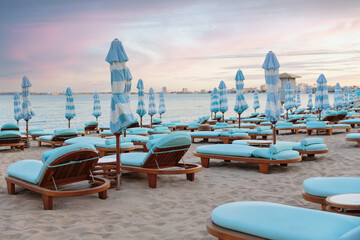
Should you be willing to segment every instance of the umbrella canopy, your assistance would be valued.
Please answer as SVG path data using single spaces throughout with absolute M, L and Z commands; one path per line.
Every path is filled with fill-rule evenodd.
M 93 112 L 92 115 L 97 118 L 101 116 L 101 111 L 100 100 L 99 95 L 96 91 L 93 96 L 94 100 Z
M 65 118 L 69 119 L 68 120 L 68 125 L 70 129 L 70 120 L 74 118 L 76 115 L 75 111 L 75 107 L 73 98 L 73 94 L 70 88 L 67 88 L 65 93 L 66 97 L 66 105 Z
M 269 121 L 273 122 L 273 125 L 277 122 L 279 118 L 283 111 L 281 105 L 280 100 L 278 95 L 279 87 L 279 69 L 280 65 L 274 53 L 271 50 L 266 56 L 265 60 L 262 66 L 265 71 L 265 78 L 267 90 L 267 98 L 265 110 L 265 115 Z M 276 144 L 276 130 L 274 125 L 273 127 L 273 143 Z
M 155 93 L 152 87 L 151 89 L 150 87 L 149 92 L 149 109 L 148 113 L 151 117 L 151 122 L 150 124 L 152 128 L 152 116 L 156 114 L 157 113 L 155 101 Z
M 212 111 L 215 115 L 216 118 L 216 113 L 219 112 L 219 96 L 217 88 L 214 88 L 214 89 L 211 94 L 211 103 L 210 107 L 211 113 Z
M 312 89 L 310 88 L 308 88 L 309 97 L 307 107 L 311 109 L 313 108 L 312 97 Z
M 287 82 L 285 88 L 285 97 L 284 108 L 287 110 L 289 110 L 293 108 L 294 107 L 295 107 L 293 100 L 293 98 L 291 86 L 290 82 Z
M 116 140 L 116 189 L 119 190 L 120 188 L 120 180 L 121 176 L 120 165 L 120 135 L 128 126 L 132 124 L 135 120 L 130 107 L 129 101 L 129 97 L 131 89 L 131 83 L 132 77 L 129 69 L 127 68 L 126 63 L 128 61 L 128 57 L 126 54 L 122 44 L 118 39 L 114 39 L 111 44 L 109 51 L 105 60 L 106 62 L 110 63 L 112 96 L 111 100 L 110 123 L 110 128 L 111 132 L 115 134 Z
M 299 92 L 299 89 L 296 93 L 296 106 L 297 108 L 301 106 L 301 105 L 300 90 Z
M 349 97 L 349 103 L 354 103 L 355 101 L 354 95 L 354 91 L 352 90 L 350 90 Z
M 343 106 L 343 94 L 340 86 L 338 82 L 335 86 L 334 91 L 335 89 L 334 96 L 334 100 L 333 104 L 334 108 L 339 108 Z
M 145 108 L 144 97 L 144 87 L 142 79 L 139 79 L 137 84 L 138 94 L 138 104 L 136 112 L 140 117 L 140 125 L 142 128 L 142 118 L 146 113 L 147 112 Z
M 329 103 L 328 94 L 327 81 L 324 75 L 325 74 L 320 74 L 319 78 L 317 80 L 317 85 L 315 97 L 315 109 L 319 110 L 319 119 L 321 119 L 321 111 L 325 109 L 330 107 Z
M 253 95 L 254 97 L 253 108 L 255 111 L 255 113 L 257 109 L 260 108 L 259 101 L 258 91 L 255 90 L 254 94 Z
M 159 110 L 160 118 L 162 117 L 160 116 L 166 112 L 165 104 L 164 93 L 162 92 L 160 92 L 159 97 Z
M 224 119 L 224 114 L 228 109 L 228 102 L 226 94 L 227 94 L 227 89 L 224 81 L 222 80 L 219 85 L 220 96 L 219 100 L 220 108 L 220 112 L 224 113 L 223 114 L 223 121 Z
M 22 96 L 23 100 L 22 107 L 22 116 L 24 120 L 29 120 L 35 115 L 33 111 L 32 112 L 32 108 L 30 100 L 30 88 L 32 85 L 28 78 L 25 76 L 24 75 L 22 82 Z
M 244 76 L 241 70 L 238 70 L 235 77 L 236 87 L 237 91 L 236 98 L 235 107 L 234 105 L 234 110 L 239 116 L 239 129 L 240 127 L 240 118 L 242 113 L 249 107 L 245 100 L 243 93 L 244 85 Z
M 349 105 L 349 90 L 346 86 L 345 88 L 344 91 L 344 98 L 343 102 L 344 100 L 344 104 L 345 106 Z
M 21 109 L 20 97 L 18 93 L 15 93 L 14 96 L 14 117 L 18 124 L 19 122 L 19 120 L 23 119 Z

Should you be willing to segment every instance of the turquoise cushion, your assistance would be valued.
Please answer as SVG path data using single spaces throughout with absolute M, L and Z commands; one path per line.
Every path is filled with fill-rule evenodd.
M 221 127 L 225 127 L 229 125 L 225 122 L 219 122 L 221 123 L 216 123 L 216 126 Z
M 274 145 L 271 145 L 269 149 L 270 152 L 274 154 L 278 153 L 283 151 L 292 150 L 293 146 L 293 144 L 284 142 L 280 143 L 279 142 Z
M 1 140 L 8 139 L 13 139 L 20 138 L 21 136 L 20 132 L 19 131 L 7 130 L 5 131 L 1 131 L 0 134 L 0 138 Z
M 334 125 L 329 125 L 333 128 L 338 128 L 347 127 L 351 127 L 351 125 L 347 124 L 332 124 Z
M 154 135 L 150 135 L 148 139 L 149 139 L 151 140 L 156 139 L 162 138 L 169 135 L 167 134 L 156 134 Z
M 17 162 L 16 162 L 11 165 L 7 168 L 7 173 L 8 175 L 34 184 L 38 184 L 42 176 L 42 173 L 40 176 L 40 172 L 43 166 L 42 162 L 38 160 L 22 160 Z
M 121 165 L 134 166 L 141 167 L 145 162 L 148 157 L 149 153 L 125 153 L 121 154 Z
M 52 135 L 42 135 L 44 136 L 39 136 L 38 138 L 39 140 L 52 141 L 52 140 L 54 136 Z
M 301 141 L 301 145 L 308 146 L 308 145 L 317 144 L 324 144 L 324 140 L 321 138 L 309 138 L 305 139 L 302 139 Z
M 292 122 L 288 122 L 280 121 L 276 123 L 276 127 L 281 127 L 279 126 L 286 127 L 292 127 L 293 125 L 293 123 Z
M 78 131 L 75 129 L 57 129 L 59 130 L 54 130 L 54 136 L 61 136 L 76 135 L 78 134 Z
M 306 123 L 306 128 L 325 128 L 327 127 L 326 122 L 311 121 Z
M 177 126 L 173 123 L 163 123 L 164 126 L 169 127 L 175 127 Z
M 149 139 L 146 144 L 147 149 L 149 150 L 153 149 L 153 148 L 155 145 L 160 139 L 161 138 L 158 138 L 154 139 L 149 140 L 151 139 Z
M 360 226 L 356 227 L 344 234 L 343 234 L 339 240 L 349 240 L 360 239 Z
M 325 144 L 314 144 L 305 146 L 301 144 L 296 144 L 293 146 L 293 150 L 306 151 L 318 151 L 325 150 L 327 149 L 327 145 Z
M 104 131 L 100 133 L 100 135 L 105 136 L 113 136 L 114 134 L 110 131 Z
M 32 132 L 31 136 L 32 135 L 37 135 L 41 136 L 48 135 L 53 135 L 54 133 L 54 131 L 40 131 L 36 132 Z
M 314 177 L 306 179 L 303 183 L 303 187 L 306 192 L 311 195 L 316 196 L 323 197 L 327 197 L 333 195 L 349 193 L 360 193 L 360 178 L 350 177 Z
M 154 118 L 152 120 L 153 125 L 154 124 L 160 124 L 162 121 L 162 119 Z
M 116 144 L 95 144 L 96 147 L 98 147 L 110 149 L 116 149 Z M 130 148 L 134 146 L 132 142 L 122 142 L 124 143 L 120 143 L 120 148 Z
M 231 128 L 227 130 L 229 131 L 228 132 L 233 134 L 234 133 L 247 133 L 248 131 L 248 129 L 240 128 L 241 129 L 237 128 Z
M 253 134 L 272 134 L 273 132 L 273 130 L 264 130 L 260 131 L 257 129 L 251 129 L 253 130 L 249 130 L 248 133 Z
M 130 140 L 132 142 L 147 142 L 149 139 L 150 138 L 146 136 L 136 135 L 127 135 L 125 138 Z M 163 134 L 159 134 L 155 135 L 152 135 L 149 137 L 154 136 L 160 136 Z
M 351 133 L 353 134 L 348 134 L 347 133 L 346 138 L 353 139 L 360 139 L 360 133 Z
M 65 140 L 65 144 L 69 145 L 72 144 L 82 143 L 95 145 L 96 144 L 105 144 L 105 139 L 94 137 L 77 137 L 73 138 Z
M 224 131 L 220 132 L 219 133 L 220 136 L 229 137 L 231 136 L 230 132 Z
M 141 134 L 148 134 L 148 131 L 151 129 L 143 128 L 129 128 L 131 129 L 127 129 L 127 132 L 132 135 Z
M 30 129 L 29 128 L 28 133 L 31 134 L 34 132 L 44 131 L 42 130 L 44 129 Z M 25 133 L 26 133 L 26 132 L 25 131 Z
M 81 134 L 85 133 L 85 129 L 83 128 L 76 128 L 72 130 L 75 130 L 79 133 L 77 134 Z
M 198 131 L 196 132 L 191 132 L 190 135 L 196 137 L 213 137 L 220 136 L 220 133 L 222 132 L 206 131 Z
M 295 159 L 299 157 L 299 153 L 297 151 L 291 150 L 285 150 L 274 154 L 269 151 L 269 149 L 265 148 L 257 148 L 253 153 L 254 157 L 264 158 L 269 159 L 280 160 Z
M 180 123 L 175 123 L 176 126 L 181 127 L 187 127 L 188 125 L 188 123 L 184 123 L 178 122 Z
M 248 137 L 248 134 L 246 133 L 233 133 L 232 132 L 231 137 Z
M 349 119 L 340 121 L 340 123 L 348 124 L 353 123 L 360 123 L 360 118 L 355 118 L 357 119 Z
M 356 217 L 297 207 L 283 205 L 274 203 L 262 202 L 234 202 L 219 206 L 212 211 L 211 218 L 214 223 L 222 227 L 249 234 L 268 239 L 273 239 L 282 240 L 286 239 L 299 240 L 316 240 L 320 239 L 333 240 L 338 239 L 348 232 L 352 231 L 360 225 L 360 218 Z
M 106 139 L 104 143 L 107 145 L 117 144 L 116 143 L 116 139 Z M 126 138 L 120 137 L 120 143 L 131 142 L 131 140 Z M 100 144 L 102 144 L 101 142 Z
M 98 124 L 98 122 L 96 121 L 89 121 L 91 122 L 86 122 L 85 125 L 85 127 L 90 126 L 97 126 Z
M 156 148 L 163 148 L 176 147 L 180 146 L 191 145 L 191 138 L 189 134 L 184 132 L 174 132 L 176 133 L 167 134 L 169 135 L 159 139 L 159 140 L 155 145 Z
M 220 155 L 232 156 L 245 157 L 251 157 L 254 150 L 258 149 L 257 148 L 249 146 L 245 146 L 233 144 L 217 144 L 215 145 L 206 145 L 197 147 L 196 152 L 205 154 Z
M 17 128 L 18 132 L 20 130 L 18 125 L 14 123 L 7 123 L 3 125 L 2 124 L 1 131 L 3 131 L 9 129 L 16 130 Z

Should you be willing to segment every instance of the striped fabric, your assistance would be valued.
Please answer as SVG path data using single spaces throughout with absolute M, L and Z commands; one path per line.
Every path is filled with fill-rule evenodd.
M 285 88 L 285 94 L 284 109 L 289 110 L 293 108 L 294 107 L 293 103 L 293 99 L 291 86 L 290 82 L 287 82 Z
M 15 93 L 14 96 L 14 118 L 17 122 L 18 121 L 22 119 L 22 113 L 21 108 L 20 97 L 18 93 Z
M 245 100 L 243 92 L 244 86 L 244 76 L 241 70 L 238 70 L 235 77 L 236 86 L 237 92 L 236 96 L 236 100 L 234 108 L 234 111 L 239 114 L 243 113 L 245 110 L 249 108 L 249 107 Z
M 355 101 L 354 95 L 354 91 L 352 90 L 350 90 L 349 97 L 349 103 L 354 103 Z
M 131 83 L 132 77 L 129 69 L 127 68 L 126 63 L 128 59 L 122 44 L 119 40 L 116 39 L 112 41 L 109 51 L 105 60 L 107 62 L 110 64 L 112 96 L 111 100 L 110 123 L 110 129 L 113 133 L 117 133 L 122 132 L 130 125 L 135 121 L 134 117 L 131 110 L 129 102 L 129 97 L 131 89 Z
M 67 118 L 69 120 L 73 119 L 76 115 L 75 111 L 75 107 L 73 98 L 73 94 L 70 88 L 67 88 L 65 93 L 66 97 L 66 105 L 65 118 Z
M 279 88 L 279 69 L 280 65 L 274 53 L 270 51 L 267 55 L 262 67 L 265 71 L 265 78 L 267 89 L 267 98 L 265 110 L 265 115 L 269 121 L 274 122 L 278 121 L 279 118 L 283 111 L 278 94 Z
M 228 102 L 226 94 L 227 94 L 227 89 L 224 81 L 222 80 L 219 85 L 220 99 L 219 97 L 220 112 L 225 113 L 228 109 Z
M 330 107 L 329 103 L 328 94 L 327 81 L 324 75 L 325 74 L 320 74 L 319 78 L 317 80 L 317 85 L 315 97 L 315 109 L 320 110 L 320 111 Z
M 343 102 L 343 94 L 339 83 L 337 83 L 334 88 L 335 92 L 334 93 L 334 98 L 333 107 L 335 108 L 339 108 L 343 106 L 344 105 Z
M 23 100 L 22 107 L 22 116 L 24 120 L 29 120 L 35 115 L 32 109 L 31 103 L 30 100 L 30 88 L 32 85 L 28 78 L 25 76 L 24 75 L 22 82 L 22 96 Z
M 142 79 L 139 79 L 137 84 L 138 94 L 138 104 L 136 112 L 140 117 L 144 116 L 146 113 L 147 112 L 145 108 L 144 97 L 144 87 Z
M 259 100 L 258 91 L 255 90 L 254 94 L 252 95 L 254 96 L 253 109 L 256 111 L 259 107 L 260 109 Z
M 100 117 L 101 115 L 101 111 L 100 100 L 99 95 L 96 91 L 93 96 L 94 100 L 93 113 L 91 114 L 95 117 Z
M 217 88 L 214 88 L 214 89 L 211 94 L 211 102 L 210 109 L 212 113 L 213 111 L 216 115 L 217 112 L 219 112 L 219 96 Z
M 159 97 L 159 114 L 161 115 L 165 113 L 166 111 L 165 104 L 164 93 L 162 92 L 160 92 Z
M 300 107 L 301 105 L 300 91 L 297 91 L 296 94 L 296 98 L 297 96 L 296 101 L 296 107 Z
M 150 87 L 149 92 L 149 109 L 148 114 L 151 116 L 155 115 L 157 113 L 155 101 L 155 93 L 152 87 L 151 89 Z
M 345 86 L 344 93 L 344 100 L 343 98 L 344 106 L 350 105 L 349 104 L 349 89 L 346 87 Z
M 292 103 L 291 103 L 294 108 L 296 105 L 296 97 L 295 90 L 291 89 L 290 92 L 291 90 L 291 99 Z
M 308 88 L 309 97 L 307 107 L 311 109 L 313 108 L 312 97 L 312 88 Z

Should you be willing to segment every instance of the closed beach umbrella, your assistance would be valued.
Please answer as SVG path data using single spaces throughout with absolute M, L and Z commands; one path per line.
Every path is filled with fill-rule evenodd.
M 213 92 L 212 90 L 211 99 L 211 103 L 210 108 L 211 112 L 215 114 L 214 118 L 216 119 L 216 113 L 219 112 L 219 96 L 217 88 L 214 88 Z
M 346 87 L 345 86 L 344 93 L 344 104 L 345 106 L 349 105 L 349 89 Z
M 265 71 L 265 78 L 267 90 L 267 98 L 265 110 L 265 115 L 269 121 L 273 123 L 273 143 L 276 144 L 276 132 L 275 125 L 283 111 L 281 105 L 278 93 L 279 89 L 279 69 L 280 65 L 274 53 L 271 50 L 267 55 L 262 67 Z
M 286 111 L 286 118 L 288 118 L 288 111 L 292 109 L 294 107 L 293 104 L 293 99 L 291 86 L 290 82 L 287 82 L 285 86 L 285 95 L 284 108 Z
M 219 87 L 220 95 L 219 102 L 220 108 L 220 112 L 222 112 L 223 116 L 223 122 L 224 120 L 224 114 L 228 109 L 228 102 L 226 94 L 227 94 L 227 89 L 224 81 L 222 80 L 220 83 L 218 89 Z
M 335 92 L 334 93 L 334 100 L 333 104 L 334 108 L 339 108 L 343 106 L 343 96 L 341 88 L 339 84 L 340 83 L 337 83 L 334 88 Z
M 296 99 L 295 90 L 292 89 L 290 90 L 291 94 L 291 102 L 293 103 L 291 103 L 293 108 L 297 107 L 296 106 Z
M 236 96 L 236 100 L 234 108 L 234 111 L 238 113 L 239 119 L 239 129 L 240 127 L 240 118 L 242 113 L 247 109 L 248 109 L 248 105 L 245 100 L 243 93 L 244 85 L 244 76 L 241 70 L 238 70 L 238 71 L 235 77 L 236 86 L 237 92 Z
M 161 120 L 161 115 L 165 113 L 166 111 L 165 104 L 164 93 L 162 92 L 160 92 L 159 97 L 159 110 L 160 118 Z
M 21 105 L 20 101 L 20 97 L 18 93 L 15 93 L 14 96 L 14 117 L 17 122 L 17 125 L 19 125 L 19 120 L 23 119 L 22 118 Z
M 93 112 L 92 114 L 95 118 L 96 116 L 96 121 L 98 121 L 98 117 L 102 116 L 101 115 L 101 111 L 100 100 L 99 95 L 96 91 L 93 96 L 94 100 Z
M 65 93 L 66 97 L 66 107 L 65 118 L 68 119 L 68 126 L 70 129 L 70 123 L 71 119 L 73 119 L 76 115 L 75 111 L 75 107 L 74 103 L 73 94 L 70 88 L 67 88 Z
M 353 90 L 350 90 L 349 97 L 349 102 L 350 104 L 355 102 L 354 95 L 354 94 Z
M 151 89 L 150 87 L 149 92 L 149 109 L 148 114 L 150 115 L 151 119 L 150 127 L 151 126 L 152 128 L 152 120 L 153 114 L 154 116 L 157 112 L 156 110 L 155 97 L 155 93 L 152 87 Z
M 317 85 L 315 97 L 315 110 L 316 108 L 319 112 L 319 121 L 321 118 L 321 111 L 325 109 L 330 107 L 329 103 L 328 94 L 327 81 L 324 75 L 325 74 L 320 74 L 319 78 L 317 80 Z
M 312 88 L 308 88 L 309 97 L 307 107 L 311 110 L 313 108 L 312 97 Z
M 111 100 L 110 123 L 110 128 L 111 132 L 115 135 L 116 139 L 116 189 L 120 190 L 121 171 L 120 168 L 121 161 L 120 156 L 120 134 L 126 130 L 126 128 L 134 122 L 134 117 L 131 110 L 128 97 L 129 97 L 131 89 L 131 83 L 132 77 L 129 69 L 127 68 L 126 63 L 128 59 L 122 44 L 118 39 L 114 39 L 111 44 L 109 51 L 105 60 L 106 62 L 110 63 L 112 96 Z
M 22 80 L 22 96 L 23 100 L 22 107 L 22 116 L 26 123 L 26 128 L 27 144 L 29 144 L 28 139 L 28 121 L 35 115 L 33 111 L 32 110 L 30 99 L 30 88 L 32 85 L 28 78 L 25 75 Z
M 299 108 L 301 105 L 300 91 L 298 90 L 296 93 L 296 98 L 297 96 L 296 101 L 296 108 Z
M 140 117 L 140 127 L 142 127 L 142 118 L 146 113 L 145 105 L 144 100 L 144 87 L 142 79 L 139 79 L 137 84 L 138 94 L 138 104 L 136 112 Z
M 253 108 L 256 114 L 256 111 L 259 107 L 260 109 L 259 100 L 258 91 L 255 90 L 255 91 L 253 95 L 254 97 Z

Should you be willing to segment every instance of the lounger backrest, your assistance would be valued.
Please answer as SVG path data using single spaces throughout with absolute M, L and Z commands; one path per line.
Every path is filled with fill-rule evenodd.
M 21 138 L 21 135 L 19 131 L 1 131 L 0 134 L 0 144 L 12 143 L 16 143 L 20 142 Z
M 85 147 L 89 144 L 76 144 L 56 149 L 62 151 L 67 148 L 77 149 L 75 145 L 80 146 L 78 145 L 86 146 L 81 149 L 68 152 L 58 157 L 46 166 L 44 163 L 44 172 L 40 181 L 39 185 L 43 187 L 50 187 L 54 186 L 54 181 L 57 187 L 59 186 L 83 180 L 87 180 L 91 172 L 97 163 L 99 157 L 97 152 L 92 145 Z M 51 160 L 51 155 L 48 160 Z
M 173 133 L 166 136 L 157 141 L 155 145 L 150 149 L 146 159 L 142 167 L 147 168 L 163 168 L 176 166 L 181 159 L 190 147 L 191 143 L 191 137 L 186 133 L 179 132 L 177 133 Z
M 12 131 L 10 130 L 14 131 L 18 131 L 20 130 L 18 125 L 14 123 L 8 123 L 4 124 L 1 128 L 1 131 Z
M 51 140 L 54 141 L 64 141 L 71 138 L 77 137 L 78 131 L 74 129 L 63 129 L 61 130 L 56 130 L 55 129 L 54 134 Z

